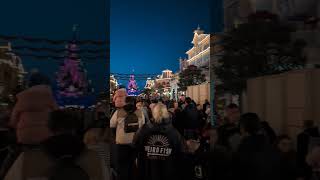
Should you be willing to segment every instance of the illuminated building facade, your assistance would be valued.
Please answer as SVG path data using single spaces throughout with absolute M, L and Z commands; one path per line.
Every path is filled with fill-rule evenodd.
M 163 72 L 162 70 L 162 75 L 160 75 L 156 78 L 155 83 L 157 87 L 159 86 L 163 86 L 165 88 L 169 88 L 170 86 L 170 81 L 173 76 L 173 72 L 170 70 L 164 70 Z
M 117 79 L 113 76 L 115 75 L 110 75 L 110 92 L 113 93 L 117 88 L 119 84 L 118 85 Z
M 203 30 L 201 30 L 199 26 L 194 32 L 194 36 L 192 41 L 193 47 L 189 50 L 186 53 L 188 57 L 187 59 L 181 59 L 180 57 L 180 71 L 182 71 L 191 65 L 194 65 L 201 69 L 206 76 L 207 81 L 209 81 L 209 72 L 210 52 L 210 34 L 205 34 Z
M 170 94 L 171 89 L 170 84 L 171 79 L 175 76 L 174 75 L 172 71 L 167 69 L 167 70 L 162 71 L 162 74 L 158 76 L 155 80 L 155 88 L 158 89 L 160 87 L 162 87 L 164 92 L 163 94 L 166 96 L 169 96 Z
M 148 78 L 146 82 L 146 84 L 144 88 L 147 89 L 153 89 L 155 85 L 154 79 L 153 81 L 151 78 Z
M 10 51 L 12 51 L 11 44 L 7 42 L 0 41 L 0 94 L 4 94 L 7 95 L 13 92 L 18 85 L 23 85 L 23 80 L 24 76 L 26 73 L 24 70 L 24 68 L 20 57 L 19 57 Z

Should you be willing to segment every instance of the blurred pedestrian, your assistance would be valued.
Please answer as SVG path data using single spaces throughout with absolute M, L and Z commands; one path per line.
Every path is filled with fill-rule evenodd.
M 260 120 L 257 114 L 253 113 L 247 113 L 242 115 L 240 119 L 240 130 L 242 138 L 241 142 L 233 158 L 233 177 L 237 179 L 254 180 L 280 180 L 280 172 L 279 162 L 277 157 L 268 141 L 264 135 L 259 134 L 260 128 Z
M 280 159 L 279 160 L 281 171 L 280 170 L 281 176 L 281 180 L 295 180 L 300 177 L 302 177 L 302 176 L 299 171 L 297 164 L 296 157 L 296 153 L 294 149 L 293 148 L 293 143 L 291 139 L 291 138 L 286 135 L 282 135 L 278 137 L 275 144 L 276 146 L 276 150 L 278 154 Z
M 202 107 L 203 113 L 206 113 L 207 109 L 210 104 L 210 103 L 206 98 L 205 102 Z
M 110 171 L 111 167 L 110 163 L 111 159 L 110 160 L 111 149 L 110 145 L 112 140 L 111 141 L 110 137 L 106 137 L 106 133 L 104 129 L 102 128 L 89 128 L 91 129 L 87 130 L 84 136 L 84 143 L 86 144 L 87 148 L 96 152 L 97 152 L 101 161 L 104 173 L 103 172 L 104 176 L 103 180 L 110 180 L 111 178 L 111 173 Z
M 221 126 L 220 126 L 218 130 L 219 134 L 219 141 L 218 143 L 223 146 L 227 147 L 234 150 L 236 149 L 239 143 L 240 131 L 239 126 L 240 114 L 240 110 L 237 104 L 231 104 L 227 106 L 226 111 L 226 116 L 224 120 L 224 124 Z
M 189 155 L 189 169 L 186 173 L 185 179 L 200 180 L 205 180 L 218 179 L 229 180 L 231 177 L 231 152 L 226 148 L 218 144 L 217 143 L 219 138 L 218 133 L 216 128 L 211 128 L 213 129 L 208 130 L 209 137 L 209 141 L 198 141 L 190 140 L 186 142 L 192 155 Z M 184 163 L 187 164 L 188 162 Z
M 135 99 L 132 97 L 126 97 L 124 101 L 120 100 L 121 103 L 117 103 L 119 100 L 116 100 L 116 104 L 119 109 L 115 112 L 110 121 L 110 128 L 114 129 L 116 140 L 115 139 L 116 144 L 115 149 L 116 147 L 115 156 L 116 156 L 115 163 L 116 168 L 118 177 L 119 180 L 130 180 L 134 178 L 132 177 L 134 166 L 134 161 L 136 157 L 135 150 L 132 145 L 133 138 L 136 132 L 144 125 L 145 121 L 144 116 L 141 110 L 136 109 Z
M 306 159 L 307 164 L 311 167 L 312 171 L 312 176 L 311 174 L 310 180 L 319 180 L 320 178 L 320 146 L 315 146 L 307 156 Z
M 144 115 L 145 119 L 146 122 L 150 121 L 149 120 L 148 108 L 146 106 L 144 101 L 140 101 L 136 103 L 136 107 L 137 109 L 142 111 Z
M 308 178 L 312 172 L 311 173 L 311 169 L 307 164 L 305 160 L 309 150 L 311 143 L 312 139 L 316 138 L 315 139 L 320 137 L 319 129 L 314 125 L 314 121 L 312 120 L 306 120 L 303 125 L 304 129 L 297 137 L 297 151 L 298 163 L 299 167 L 303 170 L 305 176 Z
M 268 139 L 270 143 L 270 144 L 274 144 L 274 143 L 277 138 L 275 131 L 274 131 L 267 121 L 262 121 L 261 124 L 262 132 Z
M 31 149 L 27 149 L 22 153 L 20 155 L 8 172 L 3 180 L 13 180 L 36 179 L 57 179 L 61 180 L 72 179 L 81 179 L 100 180 L 104 177 L 102 164 L 96 152 L 88 150 L 86 148 L 80 137 L 75 135 L 74 132 L 76 120 L 67 112 L 59 110 L 51 113 L 48 123 L 48 127 L 53 135 L 40 144 L 42 145 Z
M 29 88 L 22 92 L 17 95 L 17 102 L 13 110 L 9 126 L 16 129 L 18 143 L 25 144 L 37 144 L 48 138 L 51 134 L 47 126 L 49 115 L 51 111 L 58 109 L 58 107 L 54 99 L 51 89 L 50 84 L 50 80 L 44 75 L 39 73 L 35 73 L 31 75 L 29 82 Z
M 182 112 L 183 118 L 184 131 L 184 135 L 185 139 L 189 140 L 190 139 L 198 139 L 201 121 L 201 118 L 199 112 L 197 108 L 190 97 L 187 97 L 185 101 L 186 103 L 186 105 Z

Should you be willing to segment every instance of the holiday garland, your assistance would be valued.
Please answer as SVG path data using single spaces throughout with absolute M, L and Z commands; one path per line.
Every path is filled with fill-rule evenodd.
M 46 48 L 39 48 L 23 46 L 13 46 L 12 49 L 17 50 L 36 51 L 34 52 L 44 52 L 57 53 L 61 53 L 66 52 L 66 51 L 65 47 L 64 49 Z M 78 52 L 76 53 L 88 53 L 92 54 L 103 53 L 105 54 L 108 51 L 105 49 L 98 49 L 92 50 L 86 49 L 83 49 L 79 50 L 67 50 L 72 53 Z
M 136 74 L 134 75 L 136 80 L 145 80 L 149 78 L 154 79 L 158 76 L 155 74 Z M 115 79 L 120 80 L 127 80 L 131 78 L 129 77 L 133 74 L 127 74 L 115 73 L 111 73 L 112 77 L 113 75 Z
M 54 59 L 59 60 L 64 59 L 68 56 L 61 56 L 45 55 L 39 55 L 28 53 L 19 53 L 11 51 L 7 51 L 7 53 L 13 53 L 18 56 L 25 57 L 32 57 L 38 59 Z M 106 59 L 108 57 L 104 55 L 100 55 L 98 56 L 82 56 L 83 59 L 92 60 Z M 72 57 L 67 57 L 74 60 L 76 60 L 80 58 Z
M 41 43 L 39 42 L 45 43 L 57 45 L 58 44 L 67 44 L 72 42 L 69 40 L 55 40 L 43 38 L 34 38 L 22 36 L 12 36 L 0 35 L 0 39 L 3 40 L 9 41 L 20 40 L 33 43 Z M 84 44 L 93 45 L 108 45 L 109 43 L 108 41 L 104 41 L 90 40 L 80 40 L 76 42 L 79 45 L 86 45 Z

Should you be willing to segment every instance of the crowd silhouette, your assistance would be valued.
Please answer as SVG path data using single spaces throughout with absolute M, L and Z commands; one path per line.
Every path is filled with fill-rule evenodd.
M 39 73 L 34 73 L 31 78 L 28 87 L 15 95 L 13 106 L 0 107 L 0 136 L 1 140 L 0 149 L 0 178 L 7 180 L 43 179 L 112 180 L 169 180 L 173 179 L 200 180 L 232 180 L 236 179 L 257 180 L 320 180 L 320 147 L 319 142 L 320 136 L 319 129 L 312 120 L 304 120 L 304 128 L 297 137 L 291 137 L 285 134 L 276 134 L 267 121 L 262 121 L 256 113 L 249 112 L 241 114 L 239 105 L 229 104 L 225 109 L 225 117 L 217 119 L 216 124 L 212 127 L 210 119 L 212 109 L 208 100 L 203 104 L 198 104 L 189 97 L 181 96 L 178 102 L 167 98 L 144 98 L 127 96 L 126 89 L 118 89 L 112 99 L 110 114 L 110 119 L 105 114 L 107 109 L 104 104 L 99 103 L 90 116 L 79 109 L 61 109 L 56 105 L 51 91 L 49 79 Z

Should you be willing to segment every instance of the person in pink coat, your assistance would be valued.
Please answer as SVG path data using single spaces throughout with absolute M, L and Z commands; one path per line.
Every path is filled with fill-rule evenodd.
M 35 73 L 30 76 L 29 88 L 22 92 L 17 95 L 17 102 L 13 110 L 11 118 L 9 124 L 10 127 L 16 129 L 17 141 L 21 144 L 36 144 L 40 143 L 52 135 L 51 134 L 47 126 L 48 126 L 49 113 L 54 110 L 59 109 L 54 99 L 50 86 L 50 80 L 45 76 L 39 73 Z

